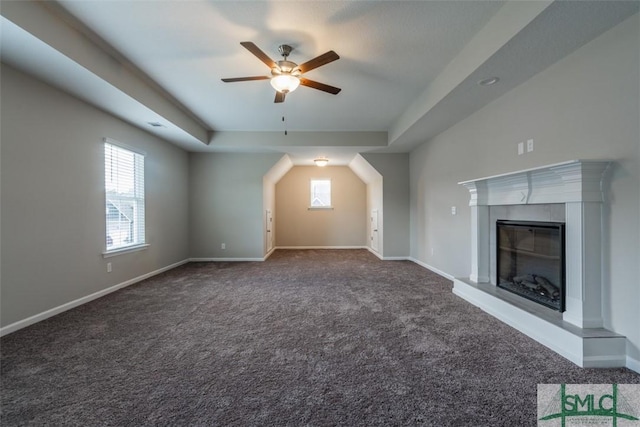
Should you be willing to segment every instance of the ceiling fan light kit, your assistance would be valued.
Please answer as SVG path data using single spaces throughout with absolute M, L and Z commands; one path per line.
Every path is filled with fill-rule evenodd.
M 241 42 L 241 45 L 251 52 L 255 56 L 271 69 L 271 76 L 259 76 L 232 78 L 223 78 L 222 81 L 227 83 L 234 82 L 260 80 L 270 80 L 272 87 L 276 90 L 276 94 L 274 102 L 279 103 L 285 101 L 285 95 L 293 91 L 300 85 L 308 87 L 335 95 L 339 93 L 342 89 L 311 80 L 302 77 L 303 74 L 314 69 L 334 61 L 340 58 L 334 51 L 327 52 L 304 63 L 299 65 L 287 59 L 293 48 L 289 45 L 280 45 L 278 49 L 284 59 L 277 62 L 274 61 L 252 42 Z
M 299 78 L 293 75 L 289 74 L 280 74 L 272 77 L 270 81 L 272 87 L 277 91 L 285 94 L 292 92 L 299 86 L 300 82 Z

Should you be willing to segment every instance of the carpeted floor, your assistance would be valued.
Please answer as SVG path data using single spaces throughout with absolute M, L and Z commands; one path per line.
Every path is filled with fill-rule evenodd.
M 214 425 L 367 426 L 386 425 L 475 426 L 536 426 L 536 387 L 538 383 L 640 383 L 640 375 L 626 369 L 582 369 L 452 294 L 451 282 L 410 262 L 379 260 L 365 250 L 279 250 L 263 263 L 191 263 L 127 288 L 7 336 L 1 339 L 2 425 L 121 425 Z

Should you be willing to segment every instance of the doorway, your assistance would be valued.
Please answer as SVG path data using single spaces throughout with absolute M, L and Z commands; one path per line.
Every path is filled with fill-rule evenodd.
M 370 223 L 370 229 L 371 249 L 377 252 L 379 251 L 379 240 L 378 217 L 378 210 L 374 208 L 371 212 Z

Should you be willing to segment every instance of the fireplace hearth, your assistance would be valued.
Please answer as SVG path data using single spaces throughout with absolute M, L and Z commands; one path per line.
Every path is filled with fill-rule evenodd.
M 560 312 L 564 312 L 564 223 L 549 222 L 519 221 L 497 220 L 496 224 L 497 274 L 497 286 L 542 305 Z

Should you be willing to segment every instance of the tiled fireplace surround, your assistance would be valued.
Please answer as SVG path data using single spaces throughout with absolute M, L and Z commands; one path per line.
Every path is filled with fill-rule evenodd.
M 471 274 L 469 278 L 455 278 L 454 293 L 543 344 L 580 366 L 587 367 L 616 367 L 626 365 L 626 338 L 603 328 L 602 291 L 608 284 L 602 282 L 602 213 L 606 173 L 611 162 L 575 160 L 491 177 L 461 182 L 470 192 L 471 222 Z M 566 312 L 560 313 L 496 287 L 496 219 L 566 222 Z

